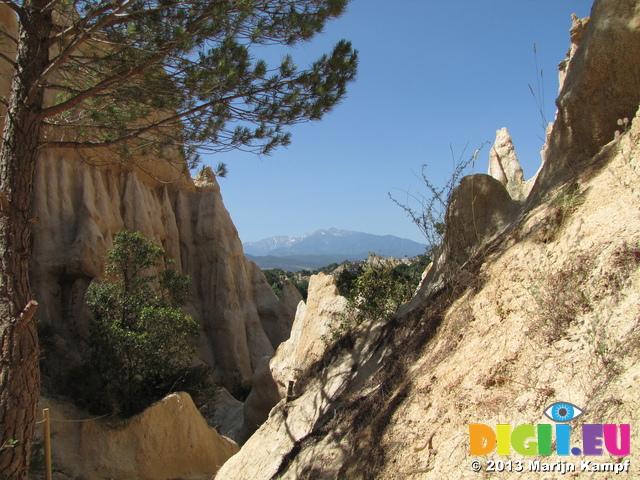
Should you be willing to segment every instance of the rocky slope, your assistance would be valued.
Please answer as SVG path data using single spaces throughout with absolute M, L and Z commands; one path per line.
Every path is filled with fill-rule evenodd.
M 571 423 L 571 447 L 587 450 L 589 441 L 582 425 L 630 424 L 632 432 L 637 432 L 640 322 L 640 119 L 635 115 L 640 101 L 640 5 L 634 0 L 595 0 L 590 19 L 573 19 L 571 56 L 562 66 L 558 116 L 549 133 L 540 171 L 528 185 L 524 182 L 505 131 L 500 131 L 492 155 L 491 174 L 466 177 L 452 199 L 442 251 L 413 300 L 386 323 L 371 319 L 306 362 L 291 345 L 298 335 L 279 347 L 271 364 L 272 379 L 297 378 L 295 400 L 279 402 L 263 425 L 221 469 L 216 479 L 489 478 L 496 461 L 511 462 L 500 478 L 564 478 L 564 473 L 582 478 L 613 478 L 615 474 L 596 471 L 598 466 L 636 479 L 640 473 L 635 461 L 640 441 L 635 433 L 630 434 L 630 455 L 625 452 L 623 434 L 615 445 L 609 441 L 598 455 L 556 454 L 562 442 L 554 436 L 547 452 L 535 442 L 527 445 L 529 456 L 515 451 L 518 441 L 472 456 L 469 425 L 529 425 L 554 424 L 542 413 L 557 402 L 569 402 L 586 412 Z M 308 319 L 319 336 L 328 319 L 320 315 Z M 322 303 L 310 290 L 308 303 Z M 296 373 L 286 369 L 292 365 L 303 370 Z M 477 460 L 482 472 L 473 471 Z M 325 302 L 335 294 L 324 293 Z M 536 442 L 535 432 L 526 439 Z

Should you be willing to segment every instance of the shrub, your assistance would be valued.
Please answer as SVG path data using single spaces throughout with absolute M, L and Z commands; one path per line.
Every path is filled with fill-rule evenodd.
M 351 263 L 352 264 L 347 263 L 343 264 L 343 268 L 335 277 L 336 285 L 340 294 L 345 297 L 349 298 L 353 297 L 353 293 L 356 286 L 356 282 L 360 276 L 364 273 L 364 268 L 361 262 Z
M 312 273 L 304 270 L 295 273 L 276 268 L 263 270 L 263 273 L 267 281 L 276 295 L 280 298 L 284 295 L 284 286 L 288 281 L 297 289 L 305 300 L 307 299 L 309 282 L 308 278 Z
M 469 167 L 473 169 L 477 156 L 488 142 L 484 142 L 472 156 L 465 160 L 466 147 L 457 160 L 451 147 L 451 155 L 454 169 L 444 186 L 438 186 L 428 178 L 426 163 L 422 165 L 420 175 L 416 174 L 426 189 L 424 193 L 406 191 L 406 199 L 404 203 L 397 199 L 390 193 L 388 195 L 393 202 L 405 211 L 412 221 L 420 230 L 427 241 L 428 249 L 435 254 L 441 243 L 445 228 L 445 217 L 451 200 L 451 196 L 463 177 L 469 172 Z M 417 203 L 417 207 L 410 206 L 411 203 Z
M 355 279 L 349 278 L 349 287 L 346 293 L 348 304 L 347 310 L 335 324 L 331 326 L 330 338 L 325 338 L 326 342 L 337 340 L 354 326 L 362 323 L 368 319 L 388 320 L 397 310 L 399 306 L 411 299 L 420 277 L 416 281 L 413 274 L 419 267 L 412 267 L 402 264 L 398 265 L 396 260 L 370 254 L 370 260 Z M 421 265 L 428 257 L 422 256 L 416 264 Z
M 188 342 L 188 337 L 198 335 L 198 324 L 189 316 L 184 314 L 181 309 L 189 299 L 189 277 L 174 270 L 161 269 L 157 276 L 151 271 L 171 262 L 164 261 L 164 252 L 158 244 L 143 237 L 140 232 L 118 231 L 114 239 L 114 248 L 107 253 L 104 282 L 93 282 L 88 289 L 88 304 L 93 314 L 89 329 L 89 352 L 86 361 L 69 371 L 67 377 L 72 396 L 83 406 L 97 413 L 116 412 L 124 416 L 136 414 L 168 393 L 180 389 L 196 394 L 208 387 L 208 370 L 203 367 L 191 367 L 196 351 Z
M 369 266 L 364 271 L 355 281 L 350 301 L 356 316 L 356 323 L 360 323 L 368 318 L 380 318 L 385 319 L 391 316 L 401 304 L 409 300 L 413 293 L 412 285 L 401 276 L 395 264 L 391 260 L 371 254 Z

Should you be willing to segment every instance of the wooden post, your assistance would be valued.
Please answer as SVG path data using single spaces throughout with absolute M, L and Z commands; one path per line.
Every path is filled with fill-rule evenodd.
M 288 383 L 288 387 L 286 399 L 286 403 L 289 403 L 294 397 L 294 381 L 290 380 Z
M 50 428 L 50 423 L 49 408 L 43 409 L 44 419 L 44 444 L 45 466 L 45 480 L 52 480 L 51 453 L 51 444 L 50 439 L 51 435 Z

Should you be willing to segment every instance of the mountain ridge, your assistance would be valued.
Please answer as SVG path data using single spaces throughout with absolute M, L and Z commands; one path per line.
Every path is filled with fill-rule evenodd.
M 299 237 L 283 236 L 274 236 L 255 242 L 247 242 L 243 243 L 245 254 L 253 256 L 267 256 L 286 257 L 296 255 L 319 255 L 342 256 L 346 255 L 351 257 L 366 258 L 369 252 L 384 256 L 403 257 L 412 257 L 425 252 L 427 246 L 411 240 L 389 235 L 381 235 L 332 228 L 317 230 Z

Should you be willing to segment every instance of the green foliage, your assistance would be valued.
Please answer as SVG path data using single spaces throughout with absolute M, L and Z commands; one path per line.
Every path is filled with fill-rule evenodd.
M 291 280 L 292 285 L 297 288 L 300 293 L 306 302 L 308 295 L 309 279 L 301 275 L 297 275 L 299 276 L 294 276 Z
M 312 274 L 323 273 L 328 274 L 332 274 L 341 264 L 336 263 L 332 263 L 326 266 L 322 267 L 321 267 L 313 271 Z M 344 261 L 343 264 L 345 263 Z
M 559 190 L 558 194 L 551 200 L 551 205 L 556 211 L 558 225 L 563 225 L 567 217 L 571 214 L 576 211 L 578 207 L 584 203 L 584 198 L 581 186 L 577 183 L 569 183 Z
M 412 290 L 415 290 L 418 286 L 422 278 L 422 276 L 426 268 L 432 261 L 431 255 L 423 254 L 413 258 L 410 263 L 401 263 L 394 268 L 394 274 L 398 280 L 409 284 Z
M 347 84 L 354 80 L 358 64 L 357 53 L 345 39 L 303 71 L 298 68 L 290 55 L 285 55 L 279 65 L 272 66 L 253 58 L 257 46 L 278 44 L 292 46 L 303 43 L 322 31 L 326 22 L 342 14 L 349 0 L 266 0 L 261 2 L 204 0 L 163 0 L 130 3 L 89 1 L 55 2 L 52 8 L 58 16 L 74 24 L 66 26 L 62 35 L 55 29 L 51 38 L 40 36 L 48 49 L 63 51 L 49 65 L 47 75 L 40 83 L 58 94 L 54 104 L 46 108 L 43 115 L 49 125 L 56 125 L 57 136 L 48 138 L 47 145 L 56 147 L 91 146 L 112 148 L 122 157 L 144 154 L 171 158 L 167 153 L 177 148 L 188 161 L 196 162 L 199 150 L 216 152 L 239 148 L 267 155 L 277 146 L 290 144 L 290 133 L 284 129 L 295 123 L 320 119 L 345 97 Z M 106 38 L 106 44 L 88 40 Z
M 278 297 L 282 297 L 283 291 L 283 287 L 284 283 L 287 279 L 292 278 L 291 272 L 286 272 L 281 269 L 267 269 L 262 271 L 269 284 L 274 292 Z
M 13 448 L 19 443 L 18 440 L 14 439 L 10 439 L 2 443 L 2 445 L 0 445 L 0 450 L 8 449 L 9 448 Z
M 340 264 L 334 263 L 317 269 L 313 271 L 302 270 L 294 273 L 280 269 L 267 269 L 263 271 L 268 283 L 276 294 L 280 297 L 282 296 L 284 284 L 289 282 L 298 289 L 306 302 L 308 294 L 309 280 L 311 276 L 320 273 L 334 276 L 339 293 L 344 297 L 351 298 L 355 295 L 356 282 L 365 272 L 371 262 L 370 259 L 361 261 L 345 261 Z M 377 262 L 387 262 L 393 268 L 393 276 L 395 280 L 409 285 L 413 291 L 418 286 L 425 268 L 431 261 L 431 257 L 425 254 L 401 261 L 394 259 L 386 259 L 374 255 L 370 257 Z
M 307 271 L 301 271 L 295 273 L 276 268 L 263 270 L 263 272 L 269 284 L 278 297 L 282 297 L 285 283 L 288 282 L 298 289 L 304 299 L 306 300 L 308 292 L 309 277 L 311 273 Z
M 391 316 L 401 304 L 409 300 L 414 292 L 410 283 L 405 280 L 392 261 L 382 257 L 378 257 L 372 254 L 369 265 L 365 268 L 363 273 L 354 281 L 350 299 L 351 310 L 355 317 L 355 323 L 359 324 L 366 319 L 373 318 L 385 319 Z
M 331 338 L 326 340 L 336 341 L 353 327 L 360 324 L 369 319 L 387 320 L 395 313 L 400 306 L 410 300 L 420 280 L 423 271 L 430 260 L 427 255 L 419 256 L 416 262 L 409 265 L 371 254 L 368 263 L 355 269 L 344 269 L 338 278 L 343 289 L 342 294 L 347 296 L 348 302 L 347 312 L 331 328 Z
M 118 231 L 114 239 L 114 248 L 107 253 L 106 276 L 102 283 L 91 283 L 88 292 L 88 304 L 93 314 L 90 324 L 89 353 L 88 360 L 68 373 L 68 382 L 71 395 L 82 405 L 97 413 L 116 411 L 124 416 L 135 414 L 171 391 L 178 389 L 188 390 L 193 386 L 197 392 L 206 387 L 207 369 L 190 367 L 196 351 L 188 342 L 188 338 L 198 334 L 198 324 L 180 309 L 189 299 L 189 277 L 168 269 L 161 270 L 157 276 L 152 271 L 163 266 L 164 252 L 158 244 L 143 237 L 140 232 Z
M 228 175 L 228 169 L 227 164 L 223 162 L 219 162 L 215 169 L 214 173 L 217 177 L 224 178 Z
M 343 268 L 335 277 L 336 285 L 340 294 L 348 298 L 352 298 L 357 279 L 365 272 L 362 263 L 356 263 L 351 265 L 347 264 L 343 264 Z
M 283 287 L 281 283 L 277 282 L 274 282 L 269 284 L 274 293 L 280 298 L 283 296 Z

